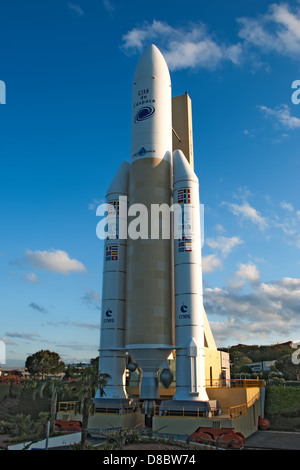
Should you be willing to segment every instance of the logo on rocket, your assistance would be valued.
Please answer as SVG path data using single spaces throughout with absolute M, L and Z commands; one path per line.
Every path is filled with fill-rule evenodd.
M 147 152 L 145 148 L 143 146 L 139 151 L 139 153 L 138 151 L 139 156 L 144 156 Z
M 112 311 L 108 308 L 106 312 L 105 313 L 106 317 L 110 318 L 112 315 Z
M 182 313 L 186 313 L 188 309 L 187 305 L 186 305 L 183 303 L 180 309 Z
M 113 314 L 112 310 L 108 307 L 108 308 L 105 313 L 105 317 L 103 321 L 105 323 L 114 323 L 114 318 L 112 318 Z
M 180 312 L 179 317 L 180 320 L 186 320 L 191 318 L 190 312 L 189 314 L 188 311 L 188 306 L 184 303 L 183 302 L 180 308 Z
M 151 117 L 155 112 L 155 108 L 152 106 L 146 106 L 141 108 L 140 108 L 136 115 L 135 116 L 134 121 L 135 123 L 143 121 Z

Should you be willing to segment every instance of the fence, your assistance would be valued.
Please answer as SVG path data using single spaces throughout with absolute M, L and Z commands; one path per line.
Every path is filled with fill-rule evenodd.
M 244 388 L 257 387 L 261 388 L 265 387 L 265 381 L 261 379 L 257 378 L 258 379 L 207 379 L 206 382 L 206 388 Z

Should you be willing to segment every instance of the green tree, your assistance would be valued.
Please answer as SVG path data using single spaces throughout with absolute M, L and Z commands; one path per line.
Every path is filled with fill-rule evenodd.
M 26 360 L 25 365 L 29 373 L 35 376 L 41 376 L 44 380 L 45 374 L 58 374 L 65 371 L 65 365 L 64 363 L 56 352 L 52 352 L 48 350 L 41 350 L 30 356 L 28 356 Z
M 82 432 L 80 449 L 84 451 L 86 443 L 89 417 L 92 410 L 93 398 L 98 388 L 101 396 L 105 395 L 104 389 L 110 377 L 108 374 L 100 373 L 94 362 L 90 367 L 78 369 L 73 373 L 74 381 L 70 386 L 79 398 L 80 402 L 80 410 L 82 414 Z
M 300 379 L 300 364 L 293 361 L 293 354 L 296 350 L 295 349 L 291 349 L 291 351 L 287 354 L 278 360 L 276 362 L 276 367 L 278 371 L 282 372 L 282 373 L 287 380 L 295 380 L 299 381 Z M 300 354 L 300 350 L 299 348 L 299 352 Z

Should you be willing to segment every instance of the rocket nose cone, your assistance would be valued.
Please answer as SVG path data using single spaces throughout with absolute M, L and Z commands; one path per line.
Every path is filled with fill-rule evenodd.
M 144 52 L 140 58 L 140 59 L 135 70 L 134 81 L 141 77 L 150 75 L 154 77 L 166 76 L 170 80 L 169 70 L 166 62 L 163 55 L 157 47 L 152 43 Z
M 127 161 L 123 161 L 125 162 L 122 162 L 116 174 L 107 191 L 106 196 L 107 196 L 114 193 L 127 194 L 128 192 L 128 188 L 129 168 L 129 164 Z
M 181 150 L 178 149 L 173 152 L 173 164 L 174 182 L 176 182 L 182 180 L 190 180 L 194 181 L 198 183 L 198 179 L 196 175 L 191 167 L 184 154 Z

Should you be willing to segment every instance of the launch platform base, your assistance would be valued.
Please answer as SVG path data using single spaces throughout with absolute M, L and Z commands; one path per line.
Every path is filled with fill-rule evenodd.
M 161 402 L 159 409 L 159 416 L 183 416 L 200 417 L 198 416 L 205 417 L 209 417 L 211 409 L 209 401 L 183 400 L 167 400 Z

